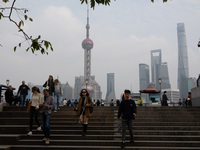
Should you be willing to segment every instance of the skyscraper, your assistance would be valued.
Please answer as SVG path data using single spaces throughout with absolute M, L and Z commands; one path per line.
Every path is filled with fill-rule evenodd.
M 149 71 L 149 66 L 146 64 L 139 64 L 139 76 L 140 86 L 140 90 L 147 88 L 150 82 Z
M 160 89 L 159 86 L 158 80 L 159 78 L 160 68 L 162 61 L 161 53 L 161 49 L 156 49 L 158 50 L 152 50 L 151 53 L 151 65 L 152 81 L 155 85 L 156 89 Z
M 89 6 L 88 4 L 87 11 L 87 16 L 86 33 L 86 40 L 85 38 L 82 42 L 82 47 L 84 50 L 84 76 L 76 77 L 75 79 L 74 94 L 74 98 L 77 99 L 80 97 L 79 94 L 81 90 L 82 89 L 86 87 L 89 93 L 93 100 L 94 99 L 101 99 L 102 91 L 101 93 L 101 88 L 97 82 L 95 80 L 95 76 L 91 76 L 91 50 L 93 47 L 93 42 L 89 37 L 89 27 L 90 29 L 89 20 Z M 86 83 L 86 81 L 87 79 L 88 83 Z
M 107 89 L 106 98 L 105 99 L 107 100 L 116 99 L 115 93 L 114 78 L 114 73 L 108 73 L 107 76 Z
M 68 99 L 66 100 L 73 99 L 74 95 L 73 97 L 73 88 L 69 85 L 68 81 L 67 83 L 63 85 L 63 98 Z
M 184 23 L 178 23 L 177 25 L 177 29 L 178 45 L 178 86 L 177 84 L 179 91 L 180 89 L 180 98 L 181 96 L 182 95 L 187 96 L 188 92 L 188 81 L 189 75 L 188 58 L 187 45 L 186 40 L 186 36 Z
M 88 85 L 92 84 L 91 83 L 91 50 L 93 47 L 93 42 L 89 37 L 89 27 L 90 29 L 89 20 L 89 8 L 88 6 L 87 13 L 87 17 L 86 32 L 86 39 L 84 39 L 82 43 L 82 47 L 84 50 L 84 77 L 85 81 L 87 78 L 88 82 Z
M 169 76 L 167 62 L 162 62 L 160 66 L 159 78 L 163 79 L 162 80 L 162 83 L 161 88 L 164 89 L 171 89 L 170 81 L 169 80 Z

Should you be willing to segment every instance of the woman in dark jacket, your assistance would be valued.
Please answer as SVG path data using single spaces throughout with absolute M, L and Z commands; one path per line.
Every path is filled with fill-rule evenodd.
M 49 90 L 49 95 L 53 96 L 54 90 L 54 83 L 53 76 L 51 75 L 49 75 L 49 79 L 47 80 L 43 86 L 44 87 Z
M 89 94 L 87 90 L 86 89 L 82 89 L 80 95 L 80 97 L 77 109 L 77 115 L 80 116 L 80 122 L 83 126 L 83 129 L 82 136 L 85 136 L 87 128 L 88 122 L 88 118 L 91 116 L 90 111 L 90 107 L 92 107 L 92 100 L 90 96 L 89 98 Z

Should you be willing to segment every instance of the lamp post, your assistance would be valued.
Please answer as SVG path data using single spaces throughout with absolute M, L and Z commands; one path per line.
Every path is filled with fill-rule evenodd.
M 6 81 L 6 85 L 8 86 L 10 82 L 10 80 L 8 78 Z
M 161 86 L 162 80 L 163 79 L 159 78 L 158 81 L 160 85 L 160 103 L 161 101 Z M 161 105 L 162 105 L 162 104 L 161 103 Z
M 85 79 L 86 88 L 87 90 L 87 86 L 89 81 L 88 79 Z

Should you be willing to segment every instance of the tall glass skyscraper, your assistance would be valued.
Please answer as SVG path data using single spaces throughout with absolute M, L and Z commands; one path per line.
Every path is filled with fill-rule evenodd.
M 140 90 L 147 88 L 150 82 L 149 70 L 149 66 L 146 64 L 141 63 L 140 65 L 139 63 L 139 78 L 140 84 L 139 82 L 140 86 Z
M 158 50 L 152 50 L 151 53 L 151 72 L 152 74 L 151 78 L 152 76 L 152 81 L 155 85 L 156 89 L 160 89 L 158 81 L 159 78 L 160 68 L 162 61 L 161 49 L 156 49 Z
M 107 100 L 116 99 L 115 93 L 115 89 L 113 88 L 115 88 L 114 83 L 114 73 L 108 73 L 107 76 L 107 89 L 106 98 L 105 99 Z
M 164 89 L 171 89 L 171 87 L 169 79 L 168 67 L 167 62 L 162 62 L 160 66 L 159 78 L 163 79 L 162 80 L 162 83 L 161 88 Z
M 186 97 L 188 93 L 188 87 L 187 78 L 189 78 L 189 74 L 188 59 L 187 45 L 186 40 L 186 36 L 184 23 L 178 23 L 177 26 L 177 30 L 178 46 L 178 86 L 177 84 L 179 91 L 180 89 L 180 96 L 181 98 L 183 94 Z

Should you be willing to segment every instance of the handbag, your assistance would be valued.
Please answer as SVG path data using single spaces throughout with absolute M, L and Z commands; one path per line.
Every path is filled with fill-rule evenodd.
M 30 100 L 27 107 L 27 109 L 26 113 L 30 113 L 31 104 Z

